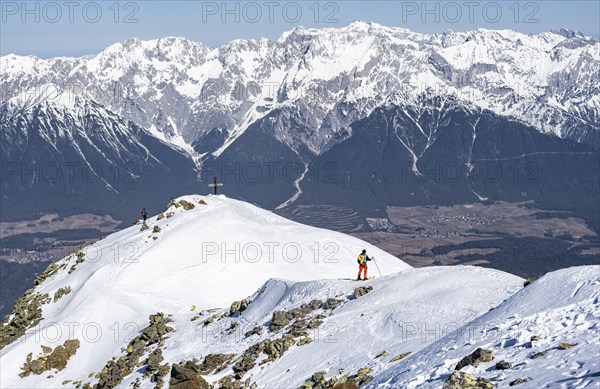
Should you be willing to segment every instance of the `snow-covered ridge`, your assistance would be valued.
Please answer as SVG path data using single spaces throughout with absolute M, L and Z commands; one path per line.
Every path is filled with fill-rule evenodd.
M 583 266 L 559 270 L 548 274 L 517 293 L 489 312 L 410 357 L 403 366 L 389 369 L 374 380 L 373 387 L 437 388 L 441 386 L 460 359 L 469 354 L 479 347 L 494 351 L 493 362 L 465 368 L 467 372 L 495 383 L 498 388 L 509 387 L 509 383 L 524 378 L 526 387 L 535 388 L 547 387 L 566 388 L 592 388 L 600 386 L 600 350 L 598 342 L 600 315 L 600 266 Z M 513 367 L 506 370 L 494 369 L 495 362 L 508 361 Z M 411 370 L 402 370 L 408 364 Z
M 580 377 L 598 369 L 590 360 L 594 351 L 589 335 L 597 333 L 599 266 L 573 268 L 552 273 L 523 289 L 523 279 L 497 270 L 466 266 L 412 269 L 400 260 L 358 239 L 339 233 L 298 224 L 252 205 L 220 196 L 193 196 L 175 199 L 165 211 L 148 219 L 146 229 L 140 223 L 103 239 L 60 261 L 40 278 L 29 296 L 39 295 L 40 321 L 9 342 L 0 352 L 1 371 L 0 384 L 3 388 L 90 385 L 152 388 L 158 355 L 166 388 L 172 367 L 184 360 L 202 362 L 207 355 L 231 354 L 216 372 L 216 365 L 202 373 L 202 378 L 220 388 L 225 380 L 254 383 L 261 387 L 299 387 L 320 371 L 326 380 L 356 379 L 371 387 L 416 387 L 421 385 L 438 387 L 457 360 L 477 345 L 490 346 L 476 331 L 469 334 L 476 339 L 457 342 L 456 331 L 469 326 L 478 330 L 491 320 L 503 327 L 530 322 L 532 318 L 552 329 L 560 323 L 571 323 L 551 335 L 538 331 L 543 346 L 559 341 L 579 342 L 571 351 L 556 355 L 574 357 L 567 377 Z M 41 367 L 33 362 L 44 355 L 43 347 L 55 348 L 68 340 L 80 342 L 63 369 Z M 556 383 L 565 376 L 561 369 L 540 369 L 538 374 L 533 363 L 505 374 L 510 378 L 523 371 L 541 383 Z M 369 265 L 369 274 L 379 276 L 366 282 L 355 283 L 356 255 L 363 248 L 376 260 Z M 519 350 L 521 339 L 531 335 L 525 329 L 516 342 L 505 338 L 492 346 L 506 354 L 511 350 Z M 162 327 L 149 327 L 148 316 L 161 312 L 169 319 L 169 332 L 159 336 Z M 133 362 L 132 370 L 115 370 L 110 363 Z M 570 311 L 565 318 L 557 315 L 566 308 Z M 594 382 L 593 375 L 577 382 Z M 8 332 L 3 324 L 2 343 Z M 509 383 L 504 377 L 499 385 Z
M 600 101 L 598 67 L 600 60 L 600 41 L 579 34 L 560 31 L 529 35 L 508 30 L 476 30 L 468 32 L 445 31 L 441 34 L 420 34 L 401 28 L 387 27 L 371 23 L 356 22 L 344 28 L 307 29 L 298 27 L 275 40 L 235 40 L 215 49 L 183 38 L 169 37 L 147 41 L 132 39 L 112 45 L 96 55 L 79 58 L 42 59 L 7 55 L 0 58 L 0 84 L 4 100 L 12 98 L 23 101 L 40 100 L 50 87 L 100 103 L 119 115 L 145 128 L 152 128 L 165 134 L 167 139 L 182 140 L 190 144 L 214 128 L 227 129 L 233 139 L 253 123 L 279 107 L 306 126 L 304 133 L 277 128 L 275 136 L 296 149 L 302 144 L 317 154 L 327 148 L 335 135 L 386 102 L 409 104 L 424 93 L 436 95 L 456 95 L 464 103 L 523 120 L 543 131 L 563 136 L 581 137 L 579 127 L 590 126 L 597 130 Z

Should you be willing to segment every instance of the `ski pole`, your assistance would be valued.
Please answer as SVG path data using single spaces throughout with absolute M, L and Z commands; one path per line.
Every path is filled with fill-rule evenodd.
M 381 278 L 382 276 L 382 274 L 376 262 L 374 256 L 372 259 L 380 275 Z

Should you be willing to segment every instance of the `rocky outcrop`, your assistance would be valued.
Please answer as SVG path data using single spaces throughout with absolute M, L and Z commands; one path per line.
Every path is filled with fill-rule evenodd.
M 4 318 L 0 331 L 0 350 L 20 337 L 25 334 L 26 330 L 38 324 L 42 319 L 42 305 L 50 302 L 49 294 L 34 293 L 34 289 L 29 289 L 16 301 L 12 313 Z M 51 269 L 49 273 L 44 272 L 48 278 L 56 268 L 51 266 L 46 270 Z
M 289 324 L 290 320 L 292 319 L 291 315 L 287 312 L 283 311 L 274 311 L 272 315 L 272 318 L 270 327 L 271 331 L 277 332 Z
M 260 326 L 256 326 L 251 329 L 252 330 L 247 331 L 244 335 L 245 338 L 255 335 L 261 335 L 263 331 L 262 327 Z
M 235 354 L 208 354 L 204 359 L 203 363 L 199 367 L 200 373 L 204 374 L 208 374 L 217 373 L 223 370 L 232 360 L 235 356 Z
M 256 365 L 256 361 L 261 353 L 263 353 L 268 357 L 260 362 L 261 365 L 271 362 L 279 358 L 292 346 L 296 343 L 296 339 L 291 335 L 284 335 L 283 337 L 276 339 L 266 339 L 253 345 L 244 351 L 241 357 L 239 357 L 233 367 L 233 371 L 235 372 L 234 379 L 239 380 L 244 376 L 246 372 L 252 369 Z
M 373 290 L 373 287 L 371 286 L 361 286 L 354 289 L 354 298 L 356 299 L 368 293 Z
M 36 277 L 34 281 L 34 286 L 38 286 L 39 285 L 48 278 L 54 275 L 60 270 L 61 266 L 55 263 L 51 263 L 46 269 L 46 270 Z
M 531 355 L 530 358 L 531 359 L 535 359 L 539 358 L 548 354 L 549 350 L 542 350 L 544 351 L 537 352 Z
M 210 387 L 206 380 L 201 375 L 200 370 L 200 366 L 195 363 L 190 361 L 186 361 L 179 364 L 174 364 L 171 369 L 171 374 L 169 384 L 169 389 L 209 389 Z
M 117 359 L 109 360 L 98 376 L 98 382 L 94 388 L 101 389 L 113 388 L 120 384 L 125 377 L 132 373 L 135 368 L 140 366 L 139 362 L 149 346 L 157 343 L 159 348 L 165 335 L 174 330 L 166 324 L 170 321 L 161 313 L 149 316 L 150 325 L 144 329 L 140 335 L 132 339 L 125 350 L 126 354 Z M 162 358 L 162 353 L 154 355 L 152 362 L 148 359 L 147 364 L 151 362 L 156 370 L 155 374 L 160 371 L 163 375 L 165 368 L 156 364 L 158 358 Z M 158 381 L 160 377 L 156 376 L 156 380 Z
M 69 294 L 72 291 L 70 286 L 67 285 L 66 287 L 62 287 L 58 289 L 55 293 L 53 297 L 53 302 L 55 302 L 55 303 L 59 300 L 65 295 Z
M 308 336 L 308 331 L 312 329 L 318 328 L 323 322 L 319 319 L 323 316 L 319 316 L 312 319 L 299 319 L 293 322 L 290 328 L 286 333 L 292 336 L 297 337 Z
M 333 386 L 332 389 L 358 389 L 358 385 L 356 383 L 352 381 L 348 381 L 348 382 L 341 383 Z
M 412 353 L 410 352 L 405 352 L 407 353 L 402 353 L 395 356 L 390 360 L 390 364 L 392 362 L 395 362 L 403 359 Z
M 163 360 L 162 350 L 159 346 L 151 353 L 150 353 L 146 361 L 147 368 L 144 373 L 144 377 L 150 377 L 151 382 L 155 383 L 155 388 L 163 388 L 165 378 L 169 373 L 171 367 L 167 364 L 160 365 Z
M 59 371 L 63 370 L 66 367 L 69 360 L 76 352 L 80 345 L 80 341 L 76 339 L 65 341 L 63 345 L 57 346 L 54 350 L 49 347 L 42 346 L 42 354 L 34 360 L 31 353 L 29 353 L 25 362 L 21 369 L 22 371 L 19 375 L 21 378 L 26 377 L 32 374 L 39 375 L 46 371 L 49 371 L 55 369 Z
M 574 343 L 560 342 L 558 347 L 560 348 L 558 349 L 565 350 L 571 348 L 577 345 L 577 343 Z
M 358 370 L 356 374 L 350 376 L 346 374 L 340 377 L 334 376 L 327 380 L 325 371 L 320 371 L 313 374 L 300 388 L 301 389 L 355 389 L 364 385 L 374 378 L 370 375 L 372 369 L 364 367 Z
M 76 254 L 75 260 L 75 264 L 72 265 L 68 272 L 69 275 L 77 269 L 77 265 L 84 262 L 85 260 L 85 255 L 83 251 L 82 252 L 83 247 L 81 247 L 81 248 Z
M 344 301 L 342 300 L 332 298 L 328 298 L 323 305 L 322 308 L 328 310 L 332 310 L 338 307 L 343 304 Z
M 455 370 L 446 381 L 444 384 L 443 389 L 491 389 L 495 386 L 493 384 L 485 379 L 478 377 L 468 373 Z
M 272 317 L 270 327 L 271 331 L 276 332 L 282 329 L 294 320 L 302 319 L 314 311 L 321 308 L 324 309 L 333 309 L 343 303 L 343 300 L 329 299 L 325 302 L 318 300 L 313 300 L 307 304 L 302 304 L 300 307 L 292 309 L 288 311 L 274 311 Z
M 522 384 L 527 382 L 530 380 L 527 378 L 517 378 L 517 379 L 510 382 L 509 385 L 510 386 L 514 386 Z
M 231 305 L 230 310 L 224 314 L 225 317 L 232 316 L 237 316 L 241 315 L 242 312 L 247 309 L 250 303 L 250 300 L 246 299 L 239 301 L 234 301 Z
M 188 211 L 193 209 L 196 207 L 192 203 L 182 199 L 179 202 L 175 203 L 175 207 L 177 208 L 182 207 L 184 210 Z
M 503 360 L 496 363 L 495 368 L 498 370 L 504 370 L 511 369 L 512 367 L 512 363 Z
M 493 351 L 484 349 L 478 347 L 474 352 L 469 355 L 465 357 L 456 365 L 455 370 L 460 370 L 465 367 L 469 365 L 476 367 L 483 362 L 490 362 L 493 358 Z
M 258 353 L 255 354 L 248 350 L 237 360 L 233 367 L 233 370 L 235 374 L 234 377 L 236 380 L 240 380 L 246 372 L 250 370 L 255 366 L 255 362 L 258 357 Z

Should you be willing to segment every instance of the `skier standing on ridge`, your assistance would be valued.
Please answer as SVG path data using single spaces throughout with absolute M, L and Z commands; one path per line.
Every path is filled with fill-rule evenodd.
M 364 248 L 361 253 L 358 257 L 357 261 L 359 265 L 359 270 L 357 278 L 357 281 L 361 280 L 360 276 L 362 271 L 364 273 L 363 280 L 367 280 L 367 262 L 373 260 L 367 256 L 366 251 Z
M 144 207 L 141 211 L 141 214 L 143 218 L 143 222 L 146 223 L 147 215 L 145 208 Z

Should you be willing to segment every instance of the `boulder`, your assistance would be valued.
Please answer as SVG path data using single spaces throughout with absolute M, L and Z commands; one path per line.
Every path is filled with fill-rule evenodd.
M 478 347 L 474 352 L 469 355 L 465 357 L 456 365 L 455 370 L 460 370 L 465 367 L 469 365 L 476 367 L 483 362 L 490 362 L 493 358 L 493 351 L 484 349 Z
M 509 383 L 509 386 L 514 386 L 522 384 L 530 380 L 526 378 L 519 378 Z
M 511 369 L 512 367 L 512 363 L 508 362 L 503 360 L 504 361 L 497 362 L 495 366 L 496 369 L 498 370 L 502 370 Z
M 374 377 L 369 374 L 373 371 L 371 370 L 373 369 L 364 367 L 365 368 L 360 368 L 354 376 L 350 377 L 350 380 L 356 382 L 359 387 L 361 387 L 373 379 L 373 378 Z
M 361 286 L 354 289 L 354 298 L 356 299 L 368 293 L 373 290 L 373 287 L 371 286 Z
M 235 373 L 235 379 L 241 379 L 246 372 L 252 369 L 255 365 L 255 361 L 259 354 L 253 354 L 247 351 L 234 365 L 233 370 Z
M 159 347 L 156 350 L 149 355 L 146 363 L 148 367 L 146 371 L 149 373 L 153 373 L 159 370 L 160 364 L 163 360 L 162 351 Z
M 113 388 L 117 386 L 121 382 L 123 378 L 123 373 L 121 370 L 121 368 L 117 362 L 111 359 L 105 366 L 100 373 L 98 382 L 95 387 L 99 389 L 109 388 Z
M 27 356 L 26 361 L 22 368 L 22 372 L 18 375 L 22 377 L 27 377 L 32 373 L 38 375 L 43 373 L 43 372 L 55 369 L 59 371 L 65 368 L 71 356 L 75 355 L 76 352 L 80 345 L 79 339 L 65 341 L 63 345 L 59 345 L 53 351 L 51 347 L 42 346 L 43 355 L 32 361 L 32 355 L 31 353 Z
M 352 381 L 348 381 L 343 383 L 334 385 L 332 388 L 333 389 L 358 389 L 357 383 Z
M 200 366 L 200 372 L 203 374 L 209 374 L 213 372 L 222 370 L 226 365 L 228 363 L 232 360 L 235 354 L 210 354 L 205 357 L 203 362 Z
M 383 351 L 377 355 L 375 356 L 375 360 L 376 359 L 387 356 L 389 355 L 387 351 L 383 350 L 385 351 Z
M 299 340 L 297 343 L 298 346 L 302 346 L 307 344 L 312 343 L 313 340 L 309 337 L 308 336 Z
M 267 339 L 263 341 L 259 344 L 259 348 L 268 356 L 267 362 L 280 358 L 288 349 L 296 343 L 293 337 L 289 335 L 286 335 L 281 338 L 277 339 Z
M 172 389 L 209 389 L 210 387 L 207 381 L 200 375 L 200 367 L 193 362 L 188 361 L 180 364 L 172 364 L 169 386 Z
M 58 289 L 55 293 L 53 297 L 53 301 L 56 302 L 59 300 L 65 295 L 71 292 L 72 291 L 70 286 L 67 285 L 66 287 L 62 287 Z
M 559 343 L 559 349 L 564 350 L 571 348 L 577 345 L 577 343 L 570 343 L 563 342 Z
M 326 300 L 322 307 L 324 309 L 332 310 L 336 308 L 342 304 L 344 302 L 341 300 L 336 299 L 332 298 L 330 298 Z
M 450 376 L 444 384 L 443 389 L 491 389 L 495 386 L 492 383 L 484 379 L 465 372 L 462 372 L 458 370 L 454 370 Z
M 289 324 L 290 320 L 286 311 L 274 311 L 272 315 L 272 318 L 270 327 L 272 331 L 276 332 L 280 330 L 288 324 Z
M 546 355 L 547 354 L 549 350 L 545 350 L 540 352 L 535 353 L 530 356 L 530 359 L 536 359 Z
M 251 329 L 252 330 L 247 331 L 244 335 L 245 338 L 249 337 L 253 335 L 258 335 L 262 334 L 263 331 L 261 326 L 256 326 Z
M 183 207 L 183 209 L 187 211 L 191 210 L 195 208 L 194 204 L 191 203 L 185 200 L 180 200 L 177 204 L 176 202 L 176 207 L 179 206 Z
M 395 362 L 405 358 L 406 357 L 411 354 L 411 352 L 407 352 L 395 356 L 390 360 L 390 364 L 391 362 Z

